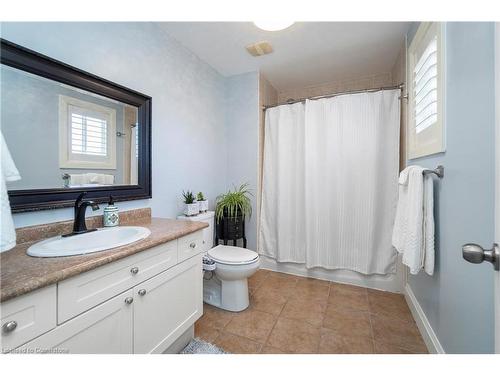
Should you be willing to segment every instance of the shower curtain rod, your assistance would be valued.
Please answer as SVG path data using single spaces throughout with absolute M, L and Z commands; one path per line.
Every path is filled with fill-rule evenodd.
M 342 95 L 362 93 L 369 92 L 376 92 L 386 90 L 391 90 L 398 89 L 403 90 L 404 86 L 404 82 L 398 85 L 390 86 L 375 88 L 368 89 L 347 91 L 318 96 L 295 100 L 291 100 L 284 102 L 272 105 L 267 105 L 263 106 L 263 110 L 283 105 L 296 104 L 294 103 L 304 102 L 307 100 L 316 100 L 325 98 L 329 98 Z M 408 98 L 408 95 L 400 95 L 399 99 L 403 98 L 406 99 Z

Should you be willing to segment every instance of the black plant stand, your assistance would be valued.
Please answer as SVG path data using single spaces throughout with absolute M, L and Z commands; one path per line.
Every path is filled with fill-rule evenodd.
M 215 245 L 217 246 L 222 239 L 224 245 L 227 245 L 229 240 L 233 242 L 233 246 L 237 246 L 237 241 L 242 238 L 243 242 L 243 247 L 246 248 L 247 246 L 247 241 L 245 233 L 245 220 L 243 216 L 238 216 L 234 217 L 223 217 L 216 225 L 216 230 Z

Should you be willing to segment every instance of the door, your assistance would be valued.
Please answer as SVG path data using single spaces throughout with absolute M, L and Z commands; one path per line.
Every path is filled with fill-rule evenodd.
M 500 23 L 496 23 L 495 26 L 495 85 L 495 204 L 494 243 L 491 249 L 484 249 L 480 246 L 476 244 L 467 244 L 463 246 L 463 257 L 468 261 L 474 263 L 480 263 L 487 261 L 493 264 L 495 272 L 493 272 L 494 292 L 495 319 L 494 323 L 495 341 L 495 352 L 500 354 L 500 245 L 500 150 L 500 56 Z
M 164 351 L 193 324 L 202 314 L 203 309 L 202 296 L 202 268 L 201 255 L 197 255 L 170 269 L 140 284 L 134 288 L 134 353 L 160 353 Z
M 24 345 L 20 350 L 25 350 L 29 353 L 38 353 L 42 352 L 53 353 L 96 354 L 113 354 L 117 353 L 130 354 L 133 350 L 132 328 L 133 320 L 133 292 L 129 290 L 74 318 Z
M 496 156 L 495 167 L 496 174 L 495 183 L 495 242 L 500 245 L 500 102 L 500 23 L 496 23 L 495 26 L 495 107 L 496 134 L 495 137 L 495 152 Z M 496 353 L 500 353 L 500 272 L 496 272 L 495 276 L 495 349 Z

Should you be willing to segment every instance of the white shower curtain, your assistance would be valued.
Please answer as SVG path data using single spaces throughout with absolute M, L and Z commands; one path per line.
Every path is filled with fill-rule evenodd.
M 282 262 L 304 263 L 308 268 L 319 267 L 330 269 L 349 269 L 365 274 L 382 274 L 393 273 L 396 254 L 391 245 L 391 234 L 397 199 L 397 183 L 399 160 L 399 90 L 387 90 L 378 92 L 344 95 L 326 99 L 306 101 L 305 105 L 301 104 L 281 106 L 266 110 L 264 165 L 259 252 Z
M 305 135 L 304 106 L 303 102 L 273 108 L 266 111 L 265 122 L 264 157 L 262 190 L 261 217 L 259 245 L 261 253 L 283 262 L 297 262 L 302 263 L 306 262 L 305 243 L 305 227 L 303 222 L 305 211 L 304 189 L 305 147 L 304 139 Z

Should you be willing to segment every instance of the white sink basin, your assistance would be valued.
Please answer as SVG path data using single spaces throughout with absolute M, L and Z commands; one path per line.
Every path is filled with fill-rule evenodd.
M 151 233 L 149 229 L 143 227 L 131 226 L 125 226 L 121 227 L 104 228 L 91 232 L 83 234 L 66 237 L 56 236 L 34 244 L 28 248 L 27 254 L 34 257 L 60 257 L 92 253 L 106 250 L 130 244 L 137 241 L 147 238 Z

